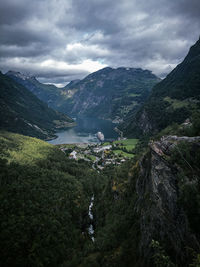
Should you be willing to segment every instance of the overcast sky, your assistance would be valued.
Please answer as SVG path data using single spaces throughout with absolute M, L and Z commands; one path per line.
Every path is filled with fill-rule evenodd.
M 39 81 L 60 84 L 65 84 L 72 80 L 85 77 L 89 73 L 107 66 L 116 67 L 122 66 L 129 67 L 139 67 L 150 70 L 158 76 L 163 77 L 182 61 L 191 46 L 200 36 L 200 0 L 0 0 L 0 69 L 4 72 L 12 70 L 31 73 L 41 80 Z

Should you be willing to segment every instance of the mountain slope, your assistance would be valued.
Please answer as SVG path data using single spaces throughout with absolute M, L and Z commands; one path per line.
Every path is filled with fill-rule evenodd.
M 168 267 L 188 267 L 199 252 L 200 236 L 200 231 L 199 227 L 200 219 L 200 192 L 199 188 L 200 182 L 199 178 L 200 172 L 199 166 L 200 152 L 200 137 L 183 137 L 169 136 L 155 142 L 151 142 L 142 157 L 133 160 L 115 169 L 109 173 L 105 190 L 101 192 L 95 198 L 95 242 L 100 254 L 96 256 L 91 265 L 98 261 L 99 266 L 146 267 L 154 266 L 159 267 L 163 266 Z M 197 267 L 198 265 L 190 265 Z
M 59 88 L 54 85 L 40 83 L 34 76 L 30 76 L 23 74 L 19 72 L 11 71 L 9 71 L 5 74 L 14 80 L 18 83 L 24 86 L 41 100 L 46 103 L 52 108 L 55 109 L 59 109 L 58 107 L 60 106 L 65 99 L 62 89 Z
M 73 264 L 73 258 L 78 262 L 82 254 L 83 247 L 90 245 L 91 241 L 87 231 L 89 224 L 89 220 L 87 214 L 93 187 L 99 176 L 88 165 L 86 162 L 78 162 L 67 159 L 66 155 L 56 147 L 38 139 L 7 132 L 0 132 L 0 165 L 1 169 L 0 206 L 0 248 L 1 252 L 0 263 L 0 267 L 51 266 L 78 266 L 78 264 Z
M 42 102 L 34 95 L 23 86 L 17 83 L 5 75 L 0 73 L 0 129 L 21 133 L 27 135 L 43 138 L 53 137 L 56 129 L 63 127 L 69 126 L 72 121 L 69 117 L 51 109 L 46 104 Z
M 200 232 L 199 226 L 200 212 L 200 182 L 199 178 L 200 172 L 199 166 L 200 152 L 200 137 L 181 137 L 169 136 L 149 144 L 149 148 L 141 158 L 135 158 L 113 169 L 108 169 L 100 173 L 95 172 L 88 163 L 81 161 L 75 161 L 67 159 L 66 155 L 56 147 L 38 139 L 6 132 L 0 132 L 0 157 L 1 177 L 0 200 L 0 233 L 1 237 L 0 242 L 1 255 L 0 262 L 1 267 L 36 266 L 64 266 L 133 267 L 169 266 L 188 267 L 192 263 L 199 252 Z M 88 228 L 91 222 L 88 215 L 91 196 L 94 196 L 94 206 L 92 207 L 95 242 L 92 241 L 88 233 Z M 191 266 L 200 266 L 196 264 Z
M 74 84 L 76 85 L 70 84 L 65 87 L 68 98 L 66 105 L 73 115 L 80 114 L 94 116 L 107 119 L 120 120 L 131 110 L 137 110 L 148 96 L 151 89 L 160 79 L 147 70 L 128 68 L 119 68 L 115 69 L 107 67 L 89 75 L 84 79 Z
M 71 82 L 64 88 L 58 88 L 53 85 L 46 85 L 38 82 L 36 78 L 27 76 L 17 72 L 10 71 L 5 75 L 7 75 L 19 83 L 23 85 L 51 107 L 66 114 L 69 114 L 75 116 L 82 114 L 83 115 L 94 116 L 118 121 L 123 119 L 125 115 L 129 113 L 130 110 L 135 111 L 140 107 L 149 94 L 151 89 L 160 79 L 147 70 L 128 68 L 121 68 L 115 69 L 109 68 L 105 68 L 87 76 L 87 77 L 82 80 L 76 80 Z
M 181 123 L 192 115 L 196 111 L 200 110 L 200 38 L 193 47 L 191 47 L 188 54 L 182 63 L 177 66 L 166 78 L 154 87 L 149 98 L 139 112 L 134 116 L 127 118 L 126 123 L 121 127 L 126 134 L 132 134 L 136 129 L 138 133 L 144 133 L 148 134 L 157 132 L 173 123 Z

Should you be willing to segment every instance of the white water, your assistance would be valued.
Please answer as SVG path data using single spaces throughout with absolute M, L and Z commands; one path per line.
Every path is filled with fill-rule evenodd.
M 93 216 L 92 209 L 94 201 L 94 194 L 91 198 L 90 204 L 89 206 L 88 215 L 91 221 L 93 221 Z M 94 242 L 94 235 L 93 237 L 94 233 L 94 229 L 92 224 L 91 223 L 88 229 L 88 232 L 93 242 Z

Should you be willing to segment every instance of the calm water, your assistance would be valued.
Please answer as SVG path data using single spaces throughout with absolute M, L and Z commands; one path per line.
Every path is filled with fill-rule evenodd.
M 98 141 L 96 134 L 99 131 L 103 132 L 103 133 L 105 137 L 105 141 L 108 140 L 112 140 L 117 138 L 118 134 L 114 131 L 114 126 L 115 128 L 116 124 L 114 124 L 110 121 L 100 119 L 84 117 L 81 117 L 76 119 L 77 126 L 68 129 L 63 131 L 58 132 L 55 134 L 59 137 L 55 139 L 48 142 L 52 144 L 56 144 L 85 143 L 92 142 L 97 143 Z

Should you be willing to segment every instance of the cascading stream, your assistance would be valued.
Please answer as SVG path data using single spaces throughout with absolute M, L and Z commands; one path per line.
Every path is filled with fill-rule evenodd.
M 93 219 L 93 216 L 92 209 L 94 201 L 94 194 L 91 198 L 90 204 L 89 206 L 88 215 L 92 223 Z M 94 242 L 94 231 L 93 224 L 91 223 L 88 229 L 88 232 L 93 242 Z

